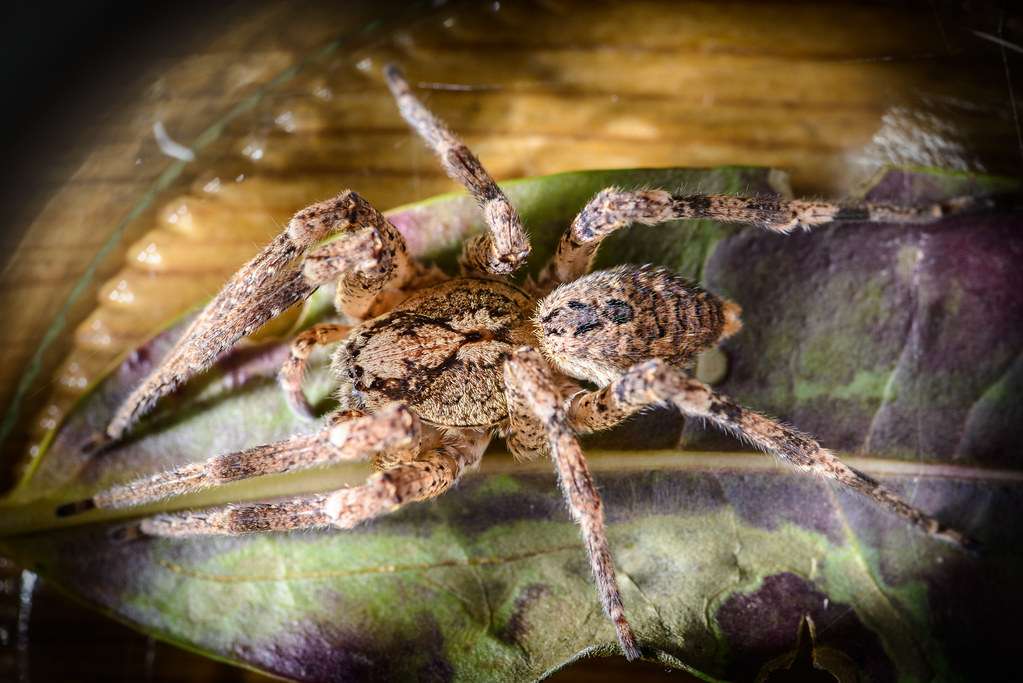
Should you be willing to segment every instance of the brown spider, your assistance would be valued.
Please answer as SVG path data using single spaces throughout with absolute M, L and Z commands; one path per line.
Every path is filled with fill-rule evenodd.
M 604 525 L 602 503 L 575 435 L 607 429 L 653 405 L 672 405 L 686 415 L 701 418 L 804 470 L 831 478 L 865 495 L 930 534 L 964 545 L 969 540 L 913 507 L 868 476 L 848 466 L 807 435 L 733 402 L 686 374 L 694 356 L 740 330 L 739 308 L 661 267 L 627 266 L 589 273 L 600 240 L 623 226 L 696 218 L 751 224 L 780 233 L 837 221 L 930 222 L 956 205 L 907 208 L 873 204 L 839 205 L 821 202 L 605 189 L 586 205 L 563 237 L 551 262 L 521 288 L 508 278 L 529 255 L 530 243 L 515 209 L 469 149 L 417 100 L 398 69 L 388 66 L 385 76 L 403 117 L 436 152 L 449 175 L 467 187 L 482 208 L 489 229 L 463 246 L 461 277 L 451 278 L 410 258 L 399 231 L 361 197 L 350 190 L 297 212 L 283 233 L 235 275 L 192 324 L 163 361 L 120 407 L 105 432 L 108 440 L 118 440 L 160 398 L 208 366 L 240 338 L 323 284 L 336 283 L 336 307 L 347 324 L 319 324 L 297 336 L 279 378 L 289 404 L 300 414 L 312 416 L 301 386 L 306 362 L 314 346 L 341 342 L 331 361 L 343 407 L 317 432 L 192 464 L 104 491 L 87 501 L 64 506 L 61 512 L 132 506 L 245 478 L 342 461 L 371 460 L 379 471 L 358 487 L 276 501 L 163 514 L 142 521 L 140 530 L 149 535 L 176 536 L 354 526 L 412 502 L 440 496 L 477 465 L 493 435 L 504 436 L 512 453 L 521 459 L 551 456 L 573 519 L 579 522 L 604 611 L 613 623 L 626 658 L 641 654 L 622 605 Z

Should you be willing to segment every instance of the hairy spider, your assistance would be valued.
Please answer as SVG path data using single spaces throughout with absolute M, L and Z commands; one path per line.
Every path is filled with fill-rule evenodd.
M 589 273 L 599 242 L 616 230 L 637 222 L 649 226 L 676 219 L 705 219 L 753 225 L 782 234 L 838 221 L 930 222 L 957 205 L 908 208 L 867 203 L 837 205 L 824 202 L 604 189 L 578 214 L 540 275 L 518 287 L 508 277 L 525 262 L 531 245 L 515 209 L 469 149 L 415 98 L 399 70 L 388 66 L 385 77 L 404 118 L 437 154 L 449 176 L 462 183 L 480 204 L 489 230 L 464 244 L 459 278 L 412 260 L 401 235 L 385 217 L 351 190 L 297 212 L 283 233 L 235 275 L 201 313 L 161 363 L 118 409 L 103 438 L 116 441 L 168 392 L 209 366 L 237 340 L 323 284 L 336 283 L 336 306 L 345 324 L 318 324 L 296 337 L 279 381 L 293 410 L 312 416 L 301 386 L 307 360 L 314 346 L 340 343 L 331 360 L 343 407 L 316 432 L 191 464 L 107 490 L 89 500 L 62 507 L 65 514 L 93 507 L 122 508 L 254 476 L 345 461 L 371 460 L 378 471 L 360 486 L 281 500 L 159 515 L 141 521 L 144 534 L 174 536 L 354 526 L 412 502 L 433 498 L 449 490 L 465 473 L 476 468 L 492 436 L 503 436 L 516 458 L 552 457 L 572 516 L 580 526 L 603 609 L 613 623 L 625 657 L 638 658 L 639 649 L 622 604 L 604 524 L 602 504 L 576 435 L 607 429 L 651 405 L 672 405 L 685 415 L 699 417 L 800 468 L 851 487 L 931 535 L 965 545 L 969 540 L 907 503 L 873 479 L 842 462 L 808 435 L 735 403 L 687 374 L 694 356 L 740 330 L 740 308 L 663 268 L 631 265 Z

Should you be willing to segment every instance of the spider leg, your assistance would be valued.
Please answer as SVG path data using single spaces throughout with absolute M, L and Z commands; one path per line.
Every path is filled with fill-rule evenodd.
M 304 211 L 322 211 L 329 216 L 337 211 L 338 199 L 342 201 L 350 230 L 339 238 L 311 249 L 303 261 L 303 272 L 308 281 L 318 283 L 337 282 L 336 309 L 353 321 L 360 321 L 369 316 L 378 295 L 386 288 L 399 288 L 406 284 L 422 269 L 408 253 L 404 239 L 390 221 L 360 196 L 349 191 L 334 199 L 312 205 Z
M 302 386 L 308 359 L 315 347 L 334 343 L 344 338 L 352 328 L 348 326 L 331 323 L 320 323 L 298 334 L 291 343 L 289 356 L 280 369 L 278 380 L 287 401 L 293 412 L 301 416 L 311 419 L 316 417 L 303 391 Z
M 363 461 L 382 454 L 417 452 L 419 448 L 421 428 L 418 418 L 403 404 L 392 404 L 373 414 L 365 415 L 356 411 L 342 412 L 335 415 L 327 427 L 318 432 L 215 457 L 113 487 L 97 494 L 91 499 L 70 504 L 58 509 L 58 515 L 63 516 L 96 508 L 115 509 L 142 505 L 170 497 L 188 494 L 230 482 L 276 473 L 306 469 L 344 461 Z
M 410 86 L 399 69 L 391 64 L 384 72 L 387 83 L 397 102 L 401 115 L 438 156 L 447 174 L 466 188 L 482 208 L 489 231 L 466 242 L 460 262 L 466 270 L 499 275 L 509 274 L 523 264 L 530 250 L 529 240 L 518 214 L 505 195 L 469 148 L 413 95 Z
M 705 419 L 722 429 L 737 435 L 763 451 L 773 454 L 802 470 L 831 479 L 864 495 L 932 536 L 966 547 L 975 545 L 972 540 L 911 505 L 868 475 L 846 464 L 808 435 L 742 406 L 659 359 L 638 363 L 605 388 L 575 396 L 568 411 L 569 424 L 581 431 L 595 431 L 609 428 L 646 407 L 656 404 L 672 404 L 686 415 Z
M 505 370 L 505 393 L 509 422 L 506 438 L 506 444 L 512 454 L 517 460 L 524 461 L 532 460 L 548 453 L 548 431 L 535 414 L 531 407 L 532 396 L 529 392 L 529 386 L 522 382 L 508 381 L 508 370 Z
M 661 190 L 630 191 L 608 188 L 598 193 L 580 212 L 559 242 L 555 255 L 540 274 L 538 284 L 544 292 L 559 284 L 572 281 L 588 272 L 600 242 L 614 231 L 635 223 L 651 226 L 668 221 L 682 219 L 708 219 L 726 223 L 748 224 L 781 233 L 787 233 L 797 228 L 806 229 L 838 221 L 893 223 L 928 223 L 969 207 L 969 200 L 957 199 L 946 203 L 909 207 L 867 202 L 832 202 L 723 195 L 680 195 Z
M 532 395 L 523 383 L 512 382 L 505 380 L 505 394 L 509 423 L 506 432 L 506 444 L 514 457 L 520 461 L 529 461 L 549 455 L 549 441 L 548 430 L 534 412 Z M 551 373 L 548 365 L 549 378 L 555 387 L 555 391 L 563 398 L 584 391 L 576 381 L 560 373 Z
M 352 311 L 365 304 L 365 292 L 378 291 L 389 281 L 399 285 L 412 274 L 414 267 L 399 232 L 363 199 L 353 192 L 347 191 L 332 199 L 312 205 L 296 213 L 285 230 L 259 254 L 241 268 L 206 306 L 160 363 L 120 406 L 106 429 L 106 440 L 118 440 L 164 396 L 212 364 L 239 339 L 295 303 L 310 295 L 316 287 L 351 271 L 357 271 L 343 285 L 351 284 Z M 352 232 L 312 252 L 313 262 L 303 268 L 298 265 L 309 248 L 332 233 L 346 230 Z
M 514 388 L 512 394 L 519 397 L 529 397 L 528 405 L 534 416 L 544 428 L 549 449 L 555 462 L 561 487 L 573 517 L 580 526 L 604 611 L 614 625 L 619 642 L 627 659 L 632 660 L 641 656 L 633 633 L 625 614 L 606 533 L 601 500 L 578 442 L 569 424 L 564 410 L 562 398 L 542 357 L 534 349 L 524 348 L 514 353 L 504 365 L 505 384 Z
M 330 493 L 299 496 L 274 502 L 230 505 L 211 509 L 159 515 L 142 521 L 140 530 L 145 534 L 157 536 L 230 535 L 253 532 L 278 531 L 332 526 L 342 528 L 351 528 L 362 522 L 393 511 L 406 503 L 434 498 L 445 492 L 468 470 L 476 467 L 489 441 L 487 433 L 463 431 L 448 439 L 446 444 L 419 455 L 415 460 L 405 460 L 391 468 L 371 475 L 363 485 L 343 489 Z

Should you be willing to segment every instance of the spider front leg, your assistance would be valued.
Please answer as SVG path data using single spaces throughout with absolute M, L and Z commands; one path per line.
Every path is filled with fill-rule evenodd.
M 860 493 L 932 536 L 969 548 L 976 545 L 971 539 L 911 505 L 868 475 L 846 464 L 808 435 L 742 406 L 659 359 L 653 359 L 634 366 L 605 388 L 575 396 L 569 409 L 569 422 L 579 431 L 595 431 L 609 428 L 641 410 L 655 404 L 672 404 L 685 415 L 703 418 L 720 428 L 746 440 L 761 450 L 773 454 L 802 470 L 831 479 Z
M 339 304 L 343 312 L 357 316 L 369 309 L 374 296 L 387 285 L 402 286 L 417 270 L 398 231 L 358 194 L 347 191 L 332 199 L 309 206 L 295 214 L 285 231 L 271 242 L 263 251 L 240 269 L 197 317 L 160 363 L 120 406 L 105 430 L 106 440 L 118 440 L 164 396 L 212 364 L 238 340 L 290 306 L 308 296 L 318 285 L 339 280 Z M 349 233 L 314 250 L 304 259 L 311 246 L 330 235 L 341 231 Z
M 412 459 L 403 460 L 393 467 L 371 475 L 363 485 L 343 489 L 330 493 L 299 496 L 274 502 L 231 505 L 199 511 L 163 514 L 142 521 L 141 530 L 144 534 L 159 536 L 231 535 L 254 532 L 281 531 L 325 527 L 351 528 L 358 524 L 395 510 L 406 503 L 431 499 L 444 493 L 467 471 L 476 467 L 489 441 L 487 433 L 462 430 L 447 438 L 444 444 Z
M 385 78 L 404 119 L 436 153 L 449 177 L 462 184 L 479 204 L 483 212 L 489 231 L 466 242 L 460 262 L 466 270 L 499 275 L 510 274 L 523 264 L 530 251 L 529 241 L 519 216 L 503 192 L 468 147 L 413 95 L 408 83 L 399 69 L 392 65 L 385 67 Z
M 958 199 L 946 203 L 912 207 L 866 202 L 850 202 L 836 203 L 806 200 L 787 200 L 768 197 L 744 197 L 728 195 L 688 195 L 674 194 L 661 190 L 629 191 L 607 188 L 598 193 L 580 212 L 559 242 L 555 255 L 540 274 L 538 284 L 542 291 L 548 291 L 560 283 L 567 283 L 589 272 L 593 259 L 602 240 L 615 231 L 635 223 L 650 226 L 677 219 L 708 219 L 726 223 L 748 224 L 781 233 L 787 233 L 797 228 L 806 229 L 838 221 L 893 223 L 927 223 L 969 207 L 970 199 Z
M 346 219 L 352 227 L 342 236 L 309 251 L 303 263 L 303 272 L 307 281 L 317 283 L 338 282 L 335 303 L 336 309 L 351 321 L 360 321 L 372 315 L 372 310 L 378 296 L 387 288 L 401 288 L 424 270 L 408 253 L 404 238 L 386 217 L 355 193 L 347 192 L 338 198 L 309 207 L 305 211 L 319 210 L 331 215 L 338 199 L 346 198 Z
M 138 506 L 171 497 L 189 494 L 230 482 L 271 474 L 311 468 L 346 461 L 362 461 L 375 457 L 410 459 L 419 449 L 421 427 L 419 420 L 404 404 L 393 404 L 371 415 L 352 411 L 336 414 L 328 427 L 318 432 L 215 457 L 205 461 L 190 464 L 102 491 L 90 499 L 62 506 L 57 512 L 60 517 L 96 508 L 114 509 Z
M 604 611 L 615 627 L 618 640 L 627 659 L 633 660 L 641 656 L 632 629 L 625 615 L 605 528 L 602 504 L 579 444 L 568 423 L 563 406 L 563 400 L 543 359 L 536 350 L 525 348 L 517 351 L 505 362 L 504 375 L 508 388 L 509 414 L 525 415 L 528 411 L 546 432 L 547 444 L 557 469 L 560 484 L 573 518 L 580 526 Z M 526 438 L 526 443 L 535 442 L 535 433 Z M 512 430 L 517 426 L 513 421 Z

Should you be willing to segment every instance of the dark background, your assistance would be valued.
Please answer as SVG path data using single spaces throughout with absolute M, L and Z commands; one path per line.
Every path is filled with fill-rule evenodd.
M 86 2 L 16 0 L 5 4 L 0 30 L 3 57 L 0 61 L 0 92 L 5 93 L 0 111 L 0 145 L 5 159 L 0 172 L 0 202 L 3 207 L 4 227 L 0 228 L 0 267 L 4 266 L 22 227 L 33 219 L 47 193 L 39 191 L 40 175 L 48 160 L 86 152 L 86 146 L 71 144 L 98 117 L 114 109 L 125 94 L 123 84 L 135 80 L 149 60 L 184 52 L 218 23 L 215 19 L 239 3 L 167 2 L 163 0 L 128 2 L 117 0 L 90 0 Z M 206 19 L 200 24 L 188 19 L 200 11 Z

